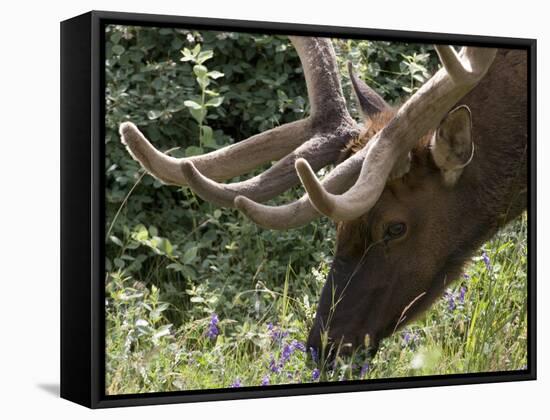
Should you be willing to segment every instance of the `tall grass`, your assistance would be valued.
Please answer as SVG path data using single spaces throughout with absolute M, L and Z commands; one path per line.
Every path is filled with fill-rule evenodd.
M 169 282 L 143 282 L 119 270 L 108 273 L 106 285 L 106 319 L 107 323 L 106 350 L 106 381 L 108 394 L 117 394 L 314 382 L 481 372 L 507 371 L 525 369 L 527 362 L 527 216 L 525 215 L 498 233 L 468 265 L 462 278 L 456 280 L 424 316 L 383 341 L 377 355 L 370 361 L 360 354 L 335 360 L 334 365 L 318 368 L 303 345 L 314 316 L 317 299 L 328 269 L 327 263 L 323 261 L 309 272 L 295 273 L 293 261 L 287 262 L 283 288 L 270 288 L 263 282 L 251 278 L 254 288 L 240 290 L 225 306 L 224 313 L 245 313 L 250 315 L 236 317 L 222 316 L 213 309 L 225 290 L 212 290 L 191 285 L 185 292 L 177 289 Z M 160 279 L 167 277 L 165 266 L 158 264 L 146 277 Z M 202 312 L 192 311 L 188 305 L 202 306 Z M 185 295 L 191 296 L 187 305 L 183 304 Z

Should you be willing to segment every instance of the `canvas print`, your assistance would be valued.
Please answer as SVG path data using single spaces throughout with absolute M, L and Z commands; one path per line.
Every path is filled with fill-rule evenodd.
M 528 97 L 527 50 L 496 49 L 485 46 L 435 45 L 396 41 L 295 36 L 182 28 L 107 24 L 105 28 L 105 394 L 111 395 L 377 380 L 527 370 Z

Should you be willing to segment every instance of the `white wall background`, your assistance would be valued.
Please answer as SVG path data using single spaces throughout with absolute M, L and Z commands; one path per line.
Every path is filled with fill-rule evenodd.
M 271 0 L 245 3 L 232 0 L 181 1 L 105 0 L 54 3 L 14 0 L 3 2 L 0 47 L 0 118 L 2 122 L 0 136 L 1 234 L 0 295 L 0 416 L 5 419 L 30 418 L 133 418 L 269 419 L 274 418 L 405 418 L 409 419 L 540 418 L 548 414 L 548 397 L 550 389 L 549 340 L 550 315 L 548 269 L 545 263 L 548 253 L 544 239 L 549 232 L 549 224 L 544 217 L 549 211 L 549 154 L 549 94 L 550 64 L 549 59 L 550 27 L 544 1 L 494 1 L 466 0 L 447 2 L 442 0 L 340 1 Z M 59 22 L 92 9 L 347 26 L 538 38 L 538 178 L 539 182 L 538 321 L 539 381 L 531 382 L 268 399 L 91 411 L 58 398 L 59 342 Z

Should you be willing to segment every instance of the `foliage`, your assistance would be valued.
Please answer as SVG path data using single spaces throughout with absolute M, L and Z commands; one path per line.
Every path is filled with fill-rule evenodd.
M 303 343 L 310 326 L 333 249 L 334 229 L 325 219 L 286 233 L 260 229 L 231 209 L 217 208 L 202 201 L 187 189 L 163 185 L 140 169 L 118 140 L 118 124 L 129 119 L 138 125 L 156 146 L 180 157 L 211 151 L 277 125 L 298 119 L 309 113 L 300 61 L 285 37 L 264 35 L 118 26 L 106 27 L 106 242 L 107 392 L 111 394 L 361 378 L 371 378 L 419 374 L 518 369 L 525 364 L 525 318 L 503 319 L 503 314 L 520 314 L 525 301 L 525 220 L 519 222 L 485 247 L 493 265 L 490 272 L 481 258 L 468 269 L 470 277 L 457 284 L 424 318 L 386 341 L 367 370 L 360 355 L 351 360 L 339 360 L 336 367 L 316 366 L 307 358 Z M 346 68 L 347 59 L 355 64 L 358 74 L 394 104 L 420 86 L 437 67 L 430 46 L 381 42 L 335 40 L 345 95 L 351 97 Z M 301 193 L 293 190 L 279 198 L 285 202 Z M 454 297 L 456 308 L 449 311 L 449 295 Z M 353 100 L 349 102 L 351 113 L 358 117 Z M 463 299 L 459 297 L 461 286 L 468 287 Z
M 233 315 L 238 314 L 240 297 L 247 294 L 265 297 L 265 303 L 258 311 L 259 316 L 247 316 L 243 319 L 219 316 L 212 309 L 221 293 L 210 294 L 200 287 L 187 290 L 194 304 L 204 309 L 175 329 L 166 313 L 177 310 L 177 305 L 159 301 L 159 288 L 145 285 L 119 273 L 112 273 L 107 292 L 107 381 L 109 394 L 226 387 L 234 385 L 253 386 L 322 381 L 334 381 L 427 375 L 517 370 L 525 369 L 527 363 L 526 346 L 527 319 L 526 302 L 526 239 L 527 219 L 523 217 L 485 245 L 481 254 L 472 261 L 462 279 L 455 283 L 424 317 L 383 341 L 381 348 L 372 360 L 366 360 L 361 353 L 348 358 L 339 357 L 334 365 L 316 364 L 309 358 L 303 343 L 307 336 L 319 292 L 328 268 L 325 262 L 304 275 L 296 275 L 289 264 L 282 288 L 269 289 L 258 283 L 254 289 L 236 294 Z M 162 295 L 167 302 L 175 291 L 167 287 Z M 291 283 L 296 293 L 289 292 Z

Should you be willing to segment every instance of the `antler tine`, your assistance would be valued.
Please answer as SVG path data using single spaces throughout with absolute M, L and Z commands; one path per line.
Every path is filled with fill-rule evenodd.
M 119 130 L 122 143 L 126 145 L 129 152 L 150 174 L 167 184 L 186 186 L 187 182 L 180 166 L 185 162 L 191 162 L 202 172 L 213 179 L 222 181 L 248 172 L 265 163 L 282 158 L 309 138 L 312 131 L 311 117 L 286 124 L 258 134 L 240 142 L 203 155 L 186 158 L 173 158 L 157 150 L 132 122 L 122 123 Z
M 375 204 L 383 190 L 389 175 L 397 160 L 406 155 L 423 135 L 431 129 L 435 128 L 450 109 L 475 86 L 488 70 L 496 54 L 496 49 L 466 47 L 458 56 L 451 47 L 437 47 L 438 53 L 442 59 L 443 67 L 402 106 L 392 121 L 371 140 L 368 146 L 334 169 L 323 182 L 319 182 L 307 161 L 297 161 L 296 169 L 307 193 L 299 200 L 289 205 L 271 208 L 238 198 L 235 205 L 257 223 L 277 230 L 287 220 L 286 227 L 296 227 L 298 220 L 307 222 L 316 217 L 310 205 L 320 213 L 330 217 L 336 221 L 354 220 L 365 213 Z M 356 175 L 357 167 L 353 165 L 358 159 L 362 160 L 357 181 L 343 194 L 335 185 L 341 186 Z
M 434 45 L 436 51 L 441 62 L 447 73 L 456 84 L 467 84 L 469 83 L 476 84 L 487 71 L 486 62 L 486 55 L 489 49 L 483 48 L 466 48 L 462 50 L 460 54 L 457 54 L 454 48 L 450 46 Z
M 459 56 L 455 50 L 452 46 L 442 45 L 435 45 L 434 47 L 438 55 L 440 62 L 447 72 L 448 75 L 454 80 L 458 80 L 462 79 L 466 76 L 467 72 Z
M 358 77 L 353 70 L 353 65 L 351 61 L 348 61 L 347 68 L 348 66 L 348 72 L 358 104 L 364 117 L 370 118 L 372 116 L 390 108 L 383 98 Z
M 335 206 L 332 199 L 332 195 L 327 192 L 315 174 L 315 173 L 309 164 L 306 159 L 301 159 L 296 162 L 296 170 L 304 187 L 308 191 L 309 199 L 314 203 L 318 203 L 318 207 L 315 208 L 321 213 L 327 215 L 332 214 L 333 209 Z
M 203 199 L 217 205 L 227 207 L 234 207 L 234 199 L 239 195 L 248 197 L 260 202 L 265 201 L 280 194 L 299 183 L 294 166 L 296 159 L 305 158 L 309 159 L 315 169 L 319 169 L 333 162 L 335 157 L 340 153 L 345 144 L 357 133 L 353 130 L 344 132 L 343 136 L 339 134 L 321 136 L 315 136 L 267 170 L 256 176 L 245 181 L 227 184 L 216 182 L 201 174 L 192 162 L 183 162 L 181 168 L 190 188 Z
M 271 206 L 260 204 L 243 196 L 237 196 L 234 201 L 234 206 L 240 210 L 244 215 L 258 225 L 267 229 L 282 230 L 297 228 L 305 225 L 320 216 L 320 215 L 311 204 L 307 198 L 302 198 L 289 204 L 281 206 Z
M 307 89 L 311 115 L 316 124 L 327 127 L 327 120 L 338 121 L 342 119 L 352 121 L 347 111 L 346 101 L 343 95 L 335 52 L 330 39 L 322 38 L 295 36 L 288 36 L 297 52 L 303 68 Z
M 316 169 L 333 162 L 338 158 L 340 151 L 351 138 L 358 135 L 360 129 L 348 114 L 340 83 L 334 51 L 330 40 L 322 38 L 289 37 L 300 58 L 304 72 L 311 109 L 311 115 L 305 119 L 277 127 L 235 144 L 204 155 L 188 158 L 176 159 L 159 152 L 132 123 L 123 123 L 120 128 L 121 138 L 131 154 L 147 171 L 165 183 L 191 187 L 201 198 L 223 206 L 233 206 L 233 199 L 240 194 L 261 202 L 269 199 L 298 184 L 300 180 L 292 167 L 297 156 L 308 157 Z M 245 181 L 231 184 L 216 183 L 248 172 L 261 165 L 285 157 L 281 162 L 265 173 Z
M 270 206 L 257 203 L 243 196 L 239 196 L 235 198 L 234 205 L 244 214 L 254 222 L 259 225 L 266 228 L 278 230 L 283 230 L 296 228 L 302 226 L 319 217 L 319 213 L 312 205 L 307 194 L 302 197 L 302 198 L 286 205 L 278 206 Z M 367 148 L 364 148 L 343 162 L 328 174 L 322 182 L 324 189 L 334 194 L 339 194 L 349 189 L 355 182 L 365 156 Z M 297 160 L 297 166 L 301 166 L 301 160 Z
M 182 176 L 180 168 L 181 159 L 174 158 L 157 150 L 138 129 L 132 122 L 125 122 L 120 125 L 119 130 L 121 141 L 126 147 L 132 157 L 141 164 L 141 166 L 158 179 L 167 184 L 183 184 L 185 181 Z

